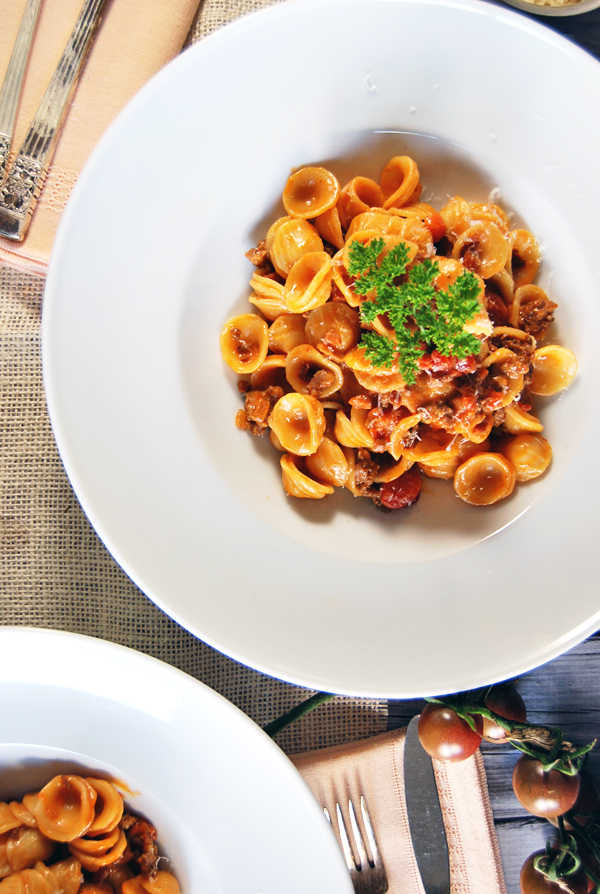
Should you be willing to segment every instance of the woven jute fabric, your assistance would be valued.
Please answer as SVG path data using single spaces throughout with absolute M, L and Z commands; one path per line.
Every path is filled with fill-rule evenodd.
M 313 693 L 251 670 L 215 651 L 172 621 L 141 592 L 112 559 L 90 525 L 70 485 L 57 452 L 45 404 L 41 365 L 40 327 L 45 279 L 5 265 L 0 270 L 0 623 L 65 630 L 88 635 L 125 645 L 170 663 L 212 687 L 262 725 L 284 713 Z M 364 738 L 386 729 L 387 706 L 384 701 L 338 697 L 310 713 L 279 734 L 277 742 L 290 754 Z M 185 45 L 193 43 L 238 17 L 270 4 L 247 0 L 207 0 L 200 7 Z

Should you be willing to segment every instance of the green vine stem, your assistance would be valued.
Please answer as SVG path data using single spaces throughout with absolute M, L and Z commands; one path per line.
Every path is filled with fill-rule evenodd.
M 286 713 L 277 718 L 263 727 L 263 731 L 272 738 L 274 737 L 285 728 L 318 706 L 334 698 L 333 694 L 319 692 L 303 701 Z
M 579 772 L 586 756 L 596 744 L 596 740 L 583 746 L 578 747 L 563 739 L 562 728 L 536 725 L 525 721 L 509 720 L 489 709 L 484 703 L 485 690 L 479 699 L 471 701 L 462 696 L 427 698 L 427 702 L 443 705 L 451 709 L 474 729 L 473 715 L 478 715 L 489 720 L 505 730 L 507 740 L 517 749 L 540 760 L 545 770 L 555 769 L 567 775 L 574 775 Z M 468 692 L 467 697 L 474 695 Z

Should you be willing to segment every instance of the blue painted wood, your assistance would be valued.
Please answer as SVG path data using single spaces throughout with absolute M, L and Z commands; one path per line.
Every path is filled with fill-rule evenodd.
M 527 706 L 529 720 L 541 725 L 562 727 L 566 739 L 581 745 L 600 737 L 600 634 L 597 634 L 564 655 L 522 676 L 516 685 Z M 512 771 L 519 754 L 512 746 L 483 743 L 482 747 L 490 797 L 502 859 L 508 894 L 520 894 L 519 877 L 521 866 L 532 852 L 541 848 L 554 831 L 551 825 L 526 813 L 517 800 L 512 789 Z M 422 700 L 390 702 L 388 727 L 397 728 L 406 725 L 413 715 L 420 712 L 424 704 Z M 600 748 L 598 745 L 588 761 L 588 768 L 600 784 Z

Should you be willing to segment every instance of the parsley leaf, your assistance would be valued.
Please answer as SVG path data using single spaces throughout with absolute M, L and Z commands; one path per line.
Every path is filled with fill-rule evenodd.
M 466 270 L 443 291 L 435 287 L 434 281 L 439 272 L 439 263 L 430 259 L 415 263 L 409 270 L 410 252 L 405 242 L 395 246 L 380 259 L 385 244 L 383 239 L 376 238 L 365 244 L 356 241 L 350 246 L 348 271 L 355 279 L 353 290 L 365 298 L 360 307 L 361 320 L 369 325 L 380 315 L 385 315 L 394 331 L 394 338 L 371 331 L 363 333 L 360 344 L 364 347 L 366 357 L 376 366 L 391 370 L 396 362 L 406 384 L 413 384 L 418 370 L 418 361 L 426 353 L 435 349 L 443 356 L 464 358 L 479 352 L 480 343 L 476 336 L 465 331 L 464 326 L 480 311 L 480 284 L 474 274 Z

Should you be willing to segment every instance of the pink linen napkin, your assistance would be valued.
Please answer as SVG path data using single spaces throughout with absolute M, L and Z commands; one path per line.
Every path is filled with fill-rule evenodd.
M 389 880 L 389 894 L 423 894 L 423 888 L 412 848 L 406 812 L 403 776 L 404 741 L 406 731 L 402 729 L 386 733 L 348 745 L 338 746 L 292 756 L 292 760 L 321 805 L 331 809 L 337 800 L 351 798 L 357 806 L 361 793 L 365 797 Z M 460 763 L 433 762 L 449 847 L 451 884 L 451 894 L 506 894 L 500 856 L 487 789 L 482 756 L 478 751 L 472 758 Z
M 38 275 L 45 275 L 56 229 L 73 185 L 96 143 L 117 114 L 144 84 L 182 49 L 200 0 L 109 0 L 86 63 L 25 240 L 19 244 L 0 237 L 0 261 Z M 17 152 L 69 37 L 84 0 L 43 0 L 19 107 L 12 156 Z M 0 0 L 0 84 L 6 70 L 27 0 Z

